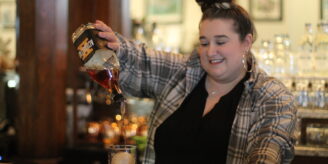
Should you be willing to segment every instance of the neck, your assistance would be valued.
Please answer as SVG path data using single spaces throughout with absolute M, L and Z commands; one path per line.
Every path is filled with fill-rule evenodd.
M 226 81 L 224 81 L 218 80 L 208 75 L 207 75 L 205 83 L 205 87 L 207 91 L 209 96 L 216 96 L 220 97 L 226 94 L 232 90 L 240 81 L 245 76 L 246 72 L 241 72 L 241 74 L 232 80 Z

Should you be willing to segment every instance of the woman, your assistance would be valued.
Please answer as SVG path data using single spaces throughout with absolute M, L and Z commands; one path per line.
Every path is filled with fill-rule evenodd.
M 108 40 L 108 46 L 116 51 L 121 64 L 120 85 L 125 93 L 134 96 L 155 98 L 156 102 L 150 117 L 147 147 L 145 153 L 144 163 L 250 163 L 290 163 L 293 157 L 293 147 L 294 141 L 293 134 L 296 118 L 296 110 L 294 106 L 294 99 L 292 95 L 281 82 L 274 78 L 270 77 L 256 66 L 255 58 L 250 52 L 255 35 L 255 28 L 246 11 L 238 5 L 229 1 L 213 1 L 197 0 L 201 7 L 203 14 L 199 27 L 199 39 L 200 45 L 197 52 L 187 55 L 182 55 L 160 52 L 149 49 L 144 45 L 129 41 L 113 31 L 101 21 L 96 21 L 95 25 L 100 31 L 99 36 Z

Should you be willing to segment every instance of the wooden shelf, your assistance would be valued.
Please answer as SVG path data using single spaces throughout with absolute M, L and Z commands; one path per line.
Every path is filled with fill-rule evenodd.
M 301 156 L 305 156 L 322 157 L 328 157 L 328 147 L 322 147 L 306 146 L 295 146 L 295 155 Z
M 322 119 L 328 119 L 328 110 L 320 109 L 298 109 L 298 117 L 303 118 Z

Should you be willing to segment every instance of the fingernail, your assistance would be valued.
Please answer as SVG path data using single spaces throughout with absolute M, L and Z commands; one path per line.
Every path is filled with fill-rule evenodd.
M 103 36 L 103 32 L 98 32 L 99 37 L 100 36 Z

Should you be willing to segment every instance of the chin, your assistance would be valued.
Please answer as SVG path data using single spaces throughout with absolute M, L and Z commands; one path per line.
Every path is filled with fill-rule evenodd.
M 207 72 L 207 74 L 216 79 L 219 79 L 226 78 L 224 73 L 222 72 L 216 72 L 218 71 L 214 72 L 213 71 L 211 72 Z

